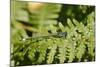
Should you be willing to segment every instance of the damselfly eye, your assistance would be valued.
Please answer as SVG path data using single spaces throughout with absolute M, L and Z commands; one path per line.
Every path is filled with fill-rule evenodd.
M 59 32 L 57 35 L 61 37 L 66 37 L 67 36 L 67 32 Z

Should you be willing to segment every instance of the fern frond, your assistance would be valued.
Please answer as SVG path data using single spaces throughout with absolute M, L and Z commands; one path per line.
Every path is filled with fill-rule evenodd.
M 95 22 L 94 24 L 95 20 L 94 15 L 96 13 L 93 12 L 87 16 L 87 20 L 88 24 L 87 28 L 89 29 L 88 34 L 89 41 L 88 39 L 89 42 L 87 42 L 88 52 L 89 53 L 91 57 L 93 57 L 92 61 L 93 59 L 94 61 L 95 51 Z
M 38 12 L 36 13 L 33 12 L 34 15 L 31 16 L 31 22 L 34 24 L 39 24 L 39 26 L 43 25 L 42 26 L 46 25 L 44 26 L 50 26 L 47 24 L 53 24 L 57 23 L 57 21 L 53 19 L 56 19 L 58 16 L 58 12 L 61 10 L 59 9 L 61 5 L 59 5 L 53 4 L 55 5 L 51 4 L 45 4 L 45 5 L 40 11 L 36 11 Z
M 64 39 L 60 40 L 61 41 L 57 43 L 59 43 L 58 48 L 59 46 L 59 51 L 58 58 L 60 63 L 64 63 L 66 59 L 66 54 L 67 48 L 66 50 L 67 45 L 66 40 L 62 40 Z
M 50 51 L 47 56 L 47 64 L 51 64 L 53 61 L 55 53 L 56 53 L 57 45 L 54 44 L 48 48 Z
M 35 61 L 39 64 L 42 63 L 45 59 L 46 55 L 46 51 L 48 47 L 49 46 L 45 43 L 48 43 L 44 40 L 41 42 L 39 42 L 40 47 L 39 45 L 38 49 L 39 53 L 39 57 L 37 61 Z
M 68 39 L 67 45 L 68 43 L 67 50 L 66 55 L 67 53 L 66 57 L 68 58 L 68 62 L 72 62 L 74 60 L 75 56 L 75 47 L 74 42 L 70 39 Z
M 80 62 L 83 55 L 84 55 L 85 51 L 85 49 L 86 49 L 84 44 L 81 40 L 81 42 L 77 48 L 76 46 L 76 59 L 77 57 L 79 62 Z

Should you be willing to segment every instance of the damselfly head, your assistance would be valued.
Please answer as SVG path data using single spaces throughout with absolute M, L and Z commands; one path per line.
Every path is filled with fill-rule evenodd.
M 66 38 L 67 34 L 67 32 L 58 32 L 57 34 L 58 36 Z

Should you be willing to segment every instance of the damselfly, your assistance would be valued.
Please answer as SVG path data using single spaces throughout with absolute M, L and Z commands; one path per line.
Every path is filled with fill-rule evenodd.
M 43 38 L 42 39 L 44 38 L 47 39 L 51 37 L 58 38 L 66 38 L 67 34 L 67 32 L 57 32 L 59 33 L 55 33 L 43 36 L 31 37 L 23 38 L 24 41 L 27 40 L 39 39 Z

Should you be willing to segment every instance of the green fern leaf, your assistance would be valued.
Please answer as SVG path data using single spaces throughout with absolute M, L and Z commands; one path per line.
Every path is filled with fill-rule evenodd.
M 40 42 L 39 43 L 40 46 L 38 48 L 39 53 L 39 57 L 37 61 L 38 64 L 39 62 L 39 64 L 43 62 L 44 61 L 46 56 L 46 52 L 48 45 L 45 43 L 48 43 L 44 40 Z
M 80 44 L 78 44 L 78 47 L 76 49 L 76 57 L 78 58 L 78 62 L 79 60 L 80 62 L 83 55 L 85 52 L 85 48 L 84 41 L 81 40 Z
M 64 63 L 64 62 L 66 59 L 66 52 L 67 50 L 66 49 L 67 45 L 66 40 L 60 39 L 59 46 L 59 52 L 58 57 L 60 61 L 60 63 Z
M 72 62 L 74 60 L 75 56 L 75 49 L 74 42 L 70 39 L 68 39 L 67 45 L 68 43 L 67 50 L 66 55 L 67 53 L 66 57 L 68 58 L 68 62 Z
M 55 53 L 56 53 L 57 45 L 53 44 L 53 45 L 49 47 L 50 51 L 47 56 L 47 64 L 51 64 L 53 62 Z

